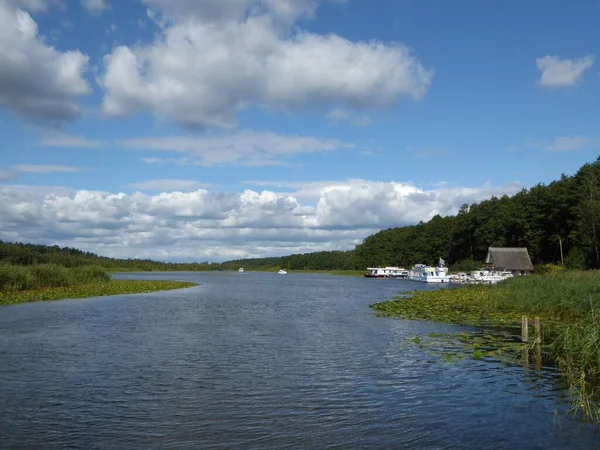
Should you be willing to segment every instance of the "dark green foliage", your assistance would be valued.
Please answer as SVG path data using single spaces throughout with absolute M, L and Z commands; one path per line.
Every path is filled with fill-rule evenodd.
M 65 267 L 99 266 L 109 270 L 130 271 L 198 271 L 223 270 L 221 264 L 204 262 L 194 263 L 170 263 L 150 260 L 134 259 L 118 259 L 102 257 L 90 252 L 84 252 L 73 248 L 19 243 L 0 242 L 0 264 L 5 263 L 17 265 L 50 264 Z

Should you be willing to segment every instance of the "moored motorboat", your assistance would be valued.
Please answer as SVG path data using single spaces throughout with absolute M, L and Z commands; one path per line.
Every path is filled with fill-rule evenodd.
M 287 271 L 283 269 L 281 269 L 276 273 L 281 274 L 287 274 Z
M 238 272 L 241 273 L 245 272 L 244 271 L 244 268 L 239 268 Z
M 415 264 L 409 273 L 408 279 L 412 281 L 417 281 L 427 283 L 450 283 L 450 277 L 448 274 L 448 268 L 446 268 L 444 260 L 440 258 L 439 261 L 438 267 L 432 267 L 422 264 Z
M 383 268 L 367 268 L 367 272 L 363 275 L 368 278 L 407 278 L 409 272 L 405 269 L 398 267 L 391 267 L 390 266 Z

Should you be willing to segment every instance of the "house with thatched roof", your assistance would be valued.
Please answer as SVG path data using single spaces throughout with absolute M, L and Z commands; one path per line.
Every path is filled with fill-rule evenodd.
M 515 275 L 525 275 L 532 272 L 534 268 L 529 255 L 527 248 L 503 247 L 489 247 L 485 262 L 486 267 L 501 271 L 509 271 Z

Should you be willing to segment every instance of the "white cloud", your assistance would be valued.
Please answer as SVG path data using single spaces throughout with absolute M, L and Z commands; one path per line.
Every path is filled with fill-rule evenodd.
M 110 8 L 106 0 L 81 0 L 81 5 L 90 12 L 94 13 L 98 13 Z
M 306 0 L 231 0 L 183 1 L 149 0 L 145 2 L 166 12 L 167 19 L 154 13 L 148 15 L 164 29 L 151 45 L 135 47 L 120 46 L 104 58 L 104 74 L 99 81 L 105 90 L 103 112 L 111 116 L 129 116 L 148 109 L 158 118 L 186 127 L 198 128 L 215 127 L 228 128 L 236 125 L 235 113 L 253 106 L 281 109 L 323 109 L 337 104 L 356 109 L 394 106 L 402 96 L 420 100 L 427 92 L 433 76 L 432 71 L 425 69 L 408 48 L 400 44 L 385 44 L 381 42 L 352 42 L 334 34 L 319 35 L 296 29 L 292 31 L 282 24 L 313 13 L 318 2 Z
M 358 114 L 353 112 L 346 109 L 335 108 L 330 111 L 326 116 L 330 121 L 337 122 L 347 122 L 355 126 L 360 127 L 368 127 L 372 125 L 373 121 L 368 115 L 364 114 Z
M 55 6 L 59 6 L 64 7 L 61 0 L 8 0 L 8 3 L 11 3 L 15 6 L 35 13 L 40 12 L 47 11 L 50 7 Z
M 62 165 L 28 165 L 22 164 L 20 165 L 14 165 L 13 169 L 20 172 L 24 172 L 41 174 L 54 173 L 73 173 L 83 171 L 88 169 L 78 167 Z
M 88 57 L 77 50 L 62 52 L 45 44 L 38 34 L 37 24 L 28 13 L 13 6 L 4 0 L 0 0 L 0 106 L 30 120 L 46 124 L 58 124 L 75 119 L 80 116 L 79 97 L 89 93 L 90 89 L 83 75 L 87 69 Z
M 577 59 L 560 58 L 555 56 L 546 56 L 536 59 L 537 68 L 542 72 L 539 84 L 544 87 L 554 88 L 555 87 L 569 87 L 578 84 L 586 71 L 592 67 L 594 62 L 594 55 L 588 55 Z
M 587 148 L 596 149 L 600 148 L 600 139 L 582 136 L 566 136 L 555 138 L 553 142 L 545 147 L 546 151 L 559 152 L 563 152 L 576 151 Z
M 70 135 L 59 133 L 53 133 L 49 134 L 45 134 L 39 141 L 39 145 L 46 147 L 80 148 L 99 148 L 105 145 L 102 141 L 99 140 L 89 139 L 83 136 Z
M 11 181 L 18 179 L 18 175 L 14 172 L 8 170 L 0 169 L 0 182 Z
M 294 155 L 354 148 L 353 144 L 332 139 L 323 139 L 305 136 L 281 135 L 270 132 L 258 132 L 247 130 L 230 134 L 199 137 L 181 137 L 147 138 L 132 139 L 120 141 L 118 145 L 126 148 L 153 151 L 174 152 L 186 154 L 186 158 L 146 158 L 144 162 L 151 163 L 167 162 L 208 166 L 236 164 L 240 165 L 255 166 L 282 165 Z
M 487 185 L 475 188 L 440 188 L 424 190 L 408 183 L 349 180 L 338 182 L 278 182 L 298 191 L 280 194 L 267 190 L 260 192 L 249 190 L 239 193 L 211 192 L 203 188 L 190 192 L 166 192 L 149 195 L 138 192 L 133 194 L 79 191 L 65 189 L 0 186 L 0 215 L 4 223 L 0 230 L 0 239 L 74 246 L 109 256 L 181 260 L 217 260 L 285 254 L 323 250 L 351 249 L 367 236 L 383 228 L 414 223 L 431 218 L 435 214 L 454 214 L 462 204 L 480 201 L 494 195 L 513 194 L 522 189 L 520 185 L 493 186 Z
M 161 12 L 173 19 L 189 18 L 190 17 L 211 23 L 227 21 L 242 21 L 249 15 L 263 15 L 267 13 L 275 19 L 281 25 L 290 25 L 296 19 L 303 16 L 308 17 L 313 16 L 320 0 L 204 0 L 200 1 L 194 0 L 142 0 L 154 13 L 153 9 Z M 345 0 L 330 0 L 339 3 L 345 3 Z
M 132 183 L 129 185 L 135 189 L 150 191 L 160 191 L 164 192 L 181 191 L 190 191 L 208 187 L 210 185 L 191 180 L 169 179 L 158 179 L 156 180 L 151 180 L 140 182 Z

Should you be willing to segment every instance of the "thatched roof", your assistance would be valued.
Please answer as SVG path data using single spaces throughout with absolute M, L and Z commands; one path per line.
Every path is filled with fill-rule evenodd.
M 500 269 L 524 271 L 532 271 L 534 268 L 528 253 L 527 248 L 490 247 L 485 262 L 487 264 L 493 264 L 496 268 Z

